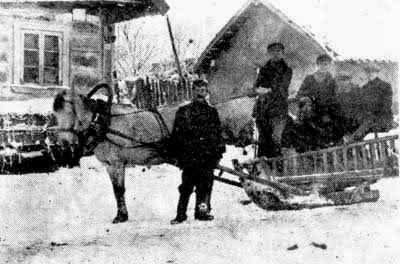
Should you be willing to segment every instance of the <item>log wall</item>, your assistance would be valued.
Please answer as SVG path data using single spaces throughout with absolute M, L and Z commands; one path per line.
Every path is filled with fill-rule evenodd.
M 111 69 L 111 59 L 107 60 L 108 67 L 104 67 L 104 60 L 105 56 L 103 40 L 104 38 L 103 29 L 98 18 L 93 16 L 87 16 L 85 21 L 77 20 L 73 20 L 72 14 L 65 11 L 58 13 L 53 10 L 37 8 L 36 6 L 20 8 L 12 8 L 8 9 L 0 4 L 0 22 L 2 25 L 2 29 L 0 33 L 0 99 L 13 100 L 21 100 L 38 97 L 52 97 L 57 90 L 67 88 L 71 86 L 72 80 L 76 79 L 77 91 L 82 93 L 86 93 L 88 88 L 93 86 L 97 82 L 102 81 L 105 76 L 110 76 L 110 71 L 106 74 L 104 69 Z M 59 83 L 54 85 L 34 84 L 23 83 L 22 79 L 23 69 L 23 49 L 24 45 L 23 34 L 26 31 L 37 33 L 53 32 L 59 36 L 61 46 L 60 49 L 61 55 L 59 60 L 60 64 L 60 79 Z

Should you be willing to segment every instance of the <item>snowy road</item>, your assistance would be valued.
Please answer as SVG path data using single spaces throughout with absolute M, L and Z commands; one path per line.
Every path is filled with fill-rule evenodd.
M 268 212 L 257 208 L 254 204 L 243 205 L 239 202 L 248 198 L 242 190 L 216 182 L 213 195 L 214 214 L 217 219 L 209 224 L 192 220 L 193 202 L 192 198 L 189 223 L 171 227 L 168 223 L 174 215 L 178 196 L 179 170 L 171 166 L 164 165 L 145 170 L 141 167 L 128 170 L 126 195 L 130 219 L 127 223 L 115 225 L 110 224 L 116 210 L 110 182 L 103 168 L 93 159 L 85 159 L 82 163 L 82 168 L 63 169 L 51 174 L 11 175 L 0 175 L 0 263 L 277 263 L 281 264 L 288 263 L 400 263 L 400 179 L 383 179 L 374 186 L 381 191 L 381 200 L 375 203 L 297 211 Z M 327 248 L 323 249 L 309 245 L 313 242 L 326 244 Z M 286 249 L 296 244 L 298 248 L 294 250 Z

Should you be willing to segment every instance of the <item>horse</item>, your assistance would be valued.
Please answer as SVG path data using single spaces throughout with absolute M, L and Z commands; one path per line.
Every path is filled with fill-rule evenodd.
M 57 125 L 57 140 L 65 149 L 71 148 L 75 158 L 79 160 L 81 156 L 93 154 L 105 165 L 112 184 L 117 206 L 117 214 L 112 222 L 120 223 L 128 221 L 128 212 L 125 199 L 125 170 L 127 166 L 144 165 L 156 165 L 170 161 L 166 151 L 166 146 L 168 141 L 169 131 L 172 131 L 175 114 L 179 106 L 167 107 L 158 112 L 112 104 L 112 90 L 107 84 L 97 84 L 87 96 L 77 95 L 71 90 L 64 90 L 56 94 L 53 105 L 53 110 Z M 222 124 L 226 131 L 225 135 L 230 135 L 230 143 L 242 146 L 245 142 L 250 142 L 252 135 L 249 131 L 251 119 L 251 112 L 245 109 L 252 109 L 232 107 L 232 100 L 219 105 L 218 110 Z M 105 88 L 108 92 L 108 103 L 99 103 L 90 97 L 101 88 Z M 244 106 L 253 104 L 253 99 L 243 98 L 236 105 Z

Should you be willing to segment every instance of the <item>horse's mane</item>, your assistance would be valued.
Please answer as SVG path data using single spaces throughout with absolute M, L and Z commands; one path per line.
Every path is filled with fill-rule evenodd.
M 53 109 L 56 113 L 57 112 L 63 109 L 65 104 L 65 100 L 64 96 L 68 93 L 64 90 L 56 94 L 53 104 Z

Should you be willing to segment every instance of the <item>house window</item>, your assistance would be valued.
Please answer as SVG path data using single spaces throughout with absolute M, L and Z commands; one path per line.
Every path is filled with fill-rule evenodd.
M 33 83 L 41 85 L 57 85 L 61 84 L 60 75 L 61 66 L 60 68 L 61 40 L 60 35 L 49 33 L 45 33 L 25 32 L 23 35 L 24 39 L 23 56 L 23 74 L 22 79 L 23 83 Z

